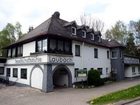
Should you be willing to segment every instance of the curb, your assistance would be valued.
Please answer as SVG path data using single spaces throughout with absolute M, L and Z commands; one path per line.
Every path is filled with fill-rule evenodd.
M 140 100 L 140 96 L 139 98 L 137 98 L 133 100 L 131 100 L 120 105 L 126 105 L 136 101 Z
M 124 100 L 117 103 L 114 105 L 126 105 L 136 101 L 140 100 L 140 97 L 137 98 L 129 100 L 124 101 L 126 100 Z

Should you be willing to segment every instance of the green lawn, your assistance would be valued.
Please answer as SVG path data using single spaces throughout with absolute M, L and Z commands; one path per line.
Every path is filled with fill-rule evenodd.
M 140 85 L 135 85 L 137 86 L 130 87 L 130 88 L 118 91 L 108 94 L 105 95 L 94 99 L 90 101 L 90 105 L 104 105 L 108 103 L 116 102 L 122 100 L 130 99 L 135 98 L 140 96 Z

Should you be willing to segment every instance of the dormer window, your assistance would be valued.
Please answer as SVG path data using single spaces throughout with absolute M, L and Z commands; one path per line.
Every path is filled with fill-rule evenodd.
M 71 28 L 72 35 L 76 35 L 76 28 L 74 27 Z
M 91 40 L 94 40 L 94 35 L 95 34 L 91 33 Z
M 82 30 L 82 37 L 85 38 L 86 38 L 86 31 L 84 30 Z

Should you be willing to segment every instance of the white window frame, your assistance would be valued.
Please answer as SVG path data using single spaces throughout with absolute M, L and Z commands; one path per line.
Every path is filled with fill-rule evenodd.
M 100 73 L 100 75 L 104 75 L 103 72 L 103 68 L 97 68 L 97 69 Z
M 117 59 L 118 58 L 117 55 L 118 52 L 115 50 L 114 50 L 112 51 L 111 52 L 111 59 Z M 112 53 L 115 51 L 116 52 L 116 56 L 114 57 L 112 56 L 113 54 Z
M 106 75 L 109 75 L 109 69 L 110 68 L 106 67 Z
M 107 50 L 107 59 L 110 59 L 110 52 L 111 51 Z
M 140 74 L 140 66 L 138 66 L 138 74 Z
M 11 53 L 12 50 L 10 49 L 8 49 L 8 57 L 11 57 L 12 56 Z
M 136 70 L 135 66 L 132 66 L 132 75 L 136 75 Z
M 96 59 L 100 58 L 99 57 L 99 49 L 98 48 L 94 48 L 94 57 Z M 98 52 L 96 53 L 95 53 L 95 50 Z M 96 54 L 98 55 L 95 56 L 95 55 Z
M 92 37 L 91 40 L 94 40 L 94 35 L 95 34 L 91 33 Z
M 98 42 L 101 42 L 101 36 L 98 36 L 99 38 Z
M 85 38 L 86 38 L 86 31 L 84 30 L 82 30 L 82 37 Z
M 71 29 L 72 35 L 76 35 L 76 28 L 75 27 L 71 27 Z M 74 34 L 72 30 L 74 29 Z
M 80 57 L 81 55 L 81 46 L 77 44 L 77 45 L 75 45 L 75 56 Z M 76 53 L 76 46 L 78 47 L 79 47 L 79 54 Z

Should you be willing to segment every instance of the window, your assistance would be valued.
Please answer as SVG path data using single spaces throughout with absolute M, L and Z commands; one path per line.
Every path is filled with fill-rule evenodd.
M 80 56 L 80 45 L 75 45 L 75 56 Z
M 58 40 L 58 51 L 61 52 L 63 51 L 63 41 L 62 40 Z
M 134 65 L 132 68 L 132 75 L 135 75 L 136 74 Z
M 98 41 L 101 42 L 101 36 L 98 36 Z
M 78 77 L 78 72 L 79 68 L 75 68 L 75 77 Z
M 17 51 L 17 56 L 22 56 L 23 52 L 23 47 L 22 46 L 18 46 Z
M 94 58 L 98 58 L 98 49 L 96 48 L 94 48 Z
M 41 52 L 41 48 L 42 44 L 41 41 L 37 41 L 37 52 Z
M 109 74 L 108 68 L 106 68 L 106 74 Z
M 97 69 L 99 72 L 101 76 L 103 74 L 102 69 L 103 68 L 97 68 Z
M 13 68 L 13 77 L 18 77 L 18 69 L 17 68 Z
M 71 50 L 71 46 L 72 44 L 70 40 L 64 39 L 60 38 L 62 39 L 49 39 L 49 47 L 48 45 L 49 49 L 48 52 L 53 53 L 66 54 L 72 54 Z
M 23 79 L 27 79 L 27 69 L 26 68 L 22 68 L 21 71 L 21 78 Z
M 48 51 L 47 50 L 47 39 L 44 39 L 42 43 L 43 43 L 42 46 L 43 53 L 44 52 Z
M 86 38 L 86 31 L 82 30 L 82 37 L 85 38 Z
M 107 51 L 107 58 L 109 59 L 110 58 L 109 53 L 109 51 Z
M 11 49 L 8 49 L 8 57 L 11 57 Z
M 67 41 L 65 43 L 65 52 L 70 52 L 71 47 L 71 43 Z
M 76 35 L 76 28 L 74 27 L 71 28 L 72 35 Z
M 138 66 L 138 72 L 140 75 L 140 66 Z
M 15 57 L 16 55 L 16 48 L 12 48 L 12 57 Z
M 91 40 L 94 40 L 94 35 L 95 34 L 91 33 Z
M 50 39 L 50 50 L 56 50 L 56 40 L 54 39 Z
M 6 71 L 6 76 L 9 77 L 10 77 L 11 72 L 10 68 L 7 68 Z
M 45 40 L 40 40 L 35 43 L 37 43 L 36 48 L 37 46 L 36 51 L 39 52 L 46 52 L 47 50 L 47 39 L 43 39 Z
M 117 56 L 117 51 L 112 51 L 112 58 L 116 58 Z
M 0 67 L 0 75 L 4 75 L 4 67 Z
M 120 51 L 120 58 L 122 58 L 122 51 Z
M 86 76 L 88 72 L 87 73 L 87 68 L 82 69 L 86 72 Z

